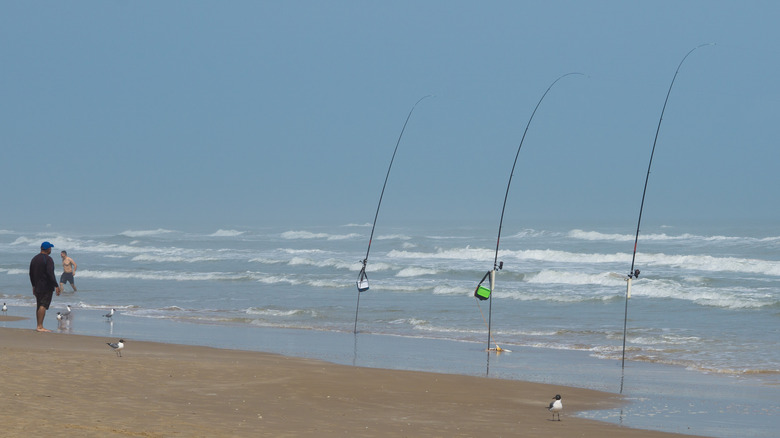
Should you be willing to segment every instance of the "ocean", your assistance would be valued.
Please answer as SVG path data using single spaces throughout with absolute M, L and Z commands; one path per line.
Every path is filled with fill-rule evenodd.
M 44 239 L 52 242 L 57 277 L 62 273 L 59 252 L 65 249 L 78 265 L 75 294 L 67 284 L 64 293 L 53 301 L 45 326 L 68 333 L 267 351 L 354 365 L 456 373 L 585 387 L 623 394 L 630 403 L 621 410 L 585 412 L 582 416 L 642 428 L 723 437 L 775 437 L 780 424 L 780 234 L 776 226 L 708 227 L 674 225 L 642 228 L 635 262 L 641 276 L 634 280 L 628 309 L 625 370 L 621 366 L 626 280 L 631 264 L 635 228 L 554 226 L 515 229 L 504 224 L 498 261 L 502 261 L 491 303 L 472 297 L 477 283 L 493 265 L 497 229 L 477 226 L 384 227 L 379 221 L 366 266 L 371 288 L 359 296 L 355 284 L 367 247 L 372 224 L 286 227 L 248 227 L 204 230 L 155 228 L 119 229 L 101 232 L 9 227 L 0 230 L 0 296 L 12 315 L 34 317 L 34 300 L 27 275 L 29 263 Z M 54 316 L 70 303 L 74 319 L 59 325 Z M 489 319 L 492 343 L 510 351 L 486 353 Z M 35 327 L 33 319 L 0 324 L 5 327 Z M 113 307 L 118 312 L 110 321 L 100 316 Z

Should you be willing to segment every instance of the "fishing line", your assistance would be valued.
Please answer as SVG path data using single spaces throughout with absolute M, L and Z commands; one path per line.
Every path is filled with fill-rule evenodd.
M 475 297 L 483 300 L 488 298 L 489 302 L 488 333 L 488 338 L 487 345 L 489 351 L 491 340 L 492 314 L 492 294 L 494 287 L 495 272 L 503 268 L 503 262 L 498 263 L 498 255 L 504 215 L 510 187 L 521 148 L 531 123 L 537 110 L 547 94 L 558 81 L 567 76 L 574 75 L 583 75 L 582 73 L 570 72 L 559 77 L 554 81 L 550 85 L 538 101 L 527 123 L 516 154 L 507 186 L 502 208 L 497 237 L 496 247 L 493 270 L 488 272 L 479 283 L 475 292 Z M 485 293 L 479 293 L 481 285 L 489 275 L 490 279 L 490 288 L 488 297 L 484 297 Z
M 625 304 L 622 356 L 621 368 L 624 369 L 625 363 L 626 334 L 627 328 L 627 317 L 628 301 L 630 297 L 631 286 L 633 278 L 638 278 L 640 272 L 635 266 L 638 239 L 643 209 L 653 158 L 660 129 L 665 111 L 673 85 L 681 67 L 689 55 L 699 48 L 706 46 L 715 45 L 715 43 L 706 43 L 698 46 L 690 50 L 683 58 L 679 64 L 670 84 L 659 119 L 652 148 L 645 181 L 640 207 L 632 258 L 631 267 L 628 275 L 626 278 L 627 284 Z M 622 380 L 621 382 L 621 394 L 622 392 Z
M 383 186 L 380 195 L 371 231 L 365 258 L 362 261 L 362 266 L 356 283 L 358 291 L 358 294 L 354 327 L 354 333 L 357 334 L 357 324 L 359 308 L 360 293 L 369 290 L 369 283 L 366 268 L 368 258 L 380 208 L 385 190 L 393 163 L 401 140 L 408 122 L 416 106 L 423 100 L 433 96 L 427 95 L 421 98 L 414 104 L 409 112 L 398 138 L 396 145 L 389 164 Z

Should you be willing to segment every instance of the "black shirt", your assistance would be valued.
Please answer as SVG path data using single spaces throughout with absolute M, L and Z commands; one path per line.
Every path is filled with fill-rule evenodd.
M 58 283 L 54 273 L 54 262 L 52 258 L 46 254 L 40 253 L 31 259 L 29 271 L 30 280 L 33 287 L 34 293 L 43 293 L 52 292 L 58 285 Z

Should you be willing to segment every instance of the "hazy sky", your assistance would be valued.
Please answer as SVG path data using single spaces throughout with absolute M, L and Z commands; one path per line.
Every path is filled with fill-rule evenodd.
M 392 151 L 409 110 L 422 95 L 436 95 L 418 104 L 399 147 L 380 214 L 385 224 L 402 225 L 423 219 L 450 223 L 484 221 L 496 225 L 515 152 L 534 106 L 552 81 L 569 71 L 585 73 L 558 81 L 538 109 L 521 151 L 507 206 L 507 225 L 517 227 L 555 221 L 573 224 L 623 223 L 634 227 L 649 157 L 663 102 L 677 65 L 688 51 L 704 42 L 718 44 L 695 51 L 683 64 L 672 91 L 661 128 L 645 206 L 644 224 L 778 222 L 780 63 L 780 3 L 773 1 L 356 1 L 0 1 L 0 181 L 3 187 L 0 229 L 22 224 L 149 226 L 203 225 L 224 227 L 274 224 L 371 223 Z

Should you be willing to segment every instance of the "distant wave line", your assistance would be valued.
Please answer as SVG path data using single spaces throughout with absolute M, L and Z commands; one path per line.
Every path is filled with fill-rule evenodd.
M 689 270 L 698 270 L 712 272 L 732 272 L 780 276 L 780 261 L 727 257 L 717 257 L 706 255 L 669 255 L 661 253 L 638 253 L 643 265 L 668 266 Z M 627 253 L 604 254 L 590 253 L 576 253 L 564 251 L 546 249 L 548 250 L 500 250 L 500 255 L 509 267 L 508 259 L 513 258 L 519 260 L 534 260 L 544 262 L 591 264 L 618 263 L 625 258 Z M 441 249 L 435 252 L 420 252 L 397 250 L 393 250 L 388 253 L 388 257 L 400 259 L 440 259 L 468 261 L 481 259 L 487 254 L 492 253 L 491 249 L 466 247 L 457 249 Z
M 643 240 L 662 241 L 696 240 L 703 241 L 730 241 L 739 242 L 743 241 L 750 242 L 780 242 L 780 236 L 771 236 L 762 238 L 748 237 L 724 236 L 720 235 L 710 236 L 697 235 L 688 233 L 684 233 L 679 235 L 669 235 L 665 233 L 643 235 Z M 605 233 L 594 231 L 587 231 L 575 229 L 568 232 L 568 237 L 581 240 L 596 241 L 613 241 L 620 242 L 633 241 L 636 236 L 629 234 Z

